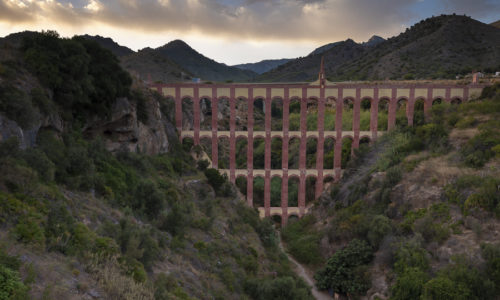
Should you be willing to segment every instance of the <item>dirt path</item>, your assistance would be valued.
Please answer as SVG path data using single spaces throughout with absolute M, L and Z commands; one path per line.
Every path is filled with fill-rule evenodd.
M 315 299 L 320 300 L 329 300 L 333 299 L 328 293 L 318 290 L 315 285 L 315 281 L 309 271 L 286 252 L 282 242 L 280 232 L 278 232 L 279 238 L 279 246 L 288 258 L 294 265 L 295 273 L 302 278 L 311 288 L 312 293 Z

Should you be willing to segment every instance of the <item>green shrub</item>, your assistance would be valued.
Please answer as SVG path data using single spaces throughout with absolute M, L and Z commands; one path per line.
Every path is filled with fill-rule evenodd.
M 227 179 L 226 176 L 221 175 L 217 169 L 209 168 L 210 169 L 206 169 L 204 173 L 207 178 L 209 184 L 213 187 L 216 192 L 219 191 L 220 187 L 225 183 Z
M 18 272 L 7 267 L 3 265 L 0 265 L 0 299 L 29 299 L 28 292 L 29 288 L 23 284 L 21 280 Z
M 390 299 L 393 300 L 420 299 L 421 293 L 422 295 L 423 286 L 427 281 L 429 277 L 426 273 L 418 268 L 408 268 L 401 272 L 396 279 L 396 283 L 391 287 L 391 295 Z
M 364 293 L 369 287 L 369 283 L 361 267 L 371 261 L 373 256 L 372 249 L 366 242 L 354 239 L 349 243 L 347 247 L 337 251 L 328 261 L 326 267 L 317 272 L 314 276 L 317 282 L 316 284 L 319 289 L 325 290 L 332 289 L 335 293 L 358 295 Z
M 5 86 L 4 84 L 0 84 L 0 111 L 4 113 L 10 119 L 16 122 L 21 128 L 26 129 L 31 128 L 39 118 L 39 113 L 37 109 L 33 107 L 30 97 L 25 93 L 12 86 Z
M 390 232 L 392 228 L 390 220 L 386 216 L 380 215 L 376 215 L 371 221 L 369 225 L 369 229 L 367 235 L 368 240 L 369 240 L 371 245 L 376 249 L 379 245 L 383 238 Z
M 316 265 L 321 262 L 321 258 L 319 246 L 321 235 L 314 227 L 316 220 L 313 215 L 307 215 L 295 222 L 292 222 L 282 229 L 282 237 L 287 244 L 289 252 L 299 261 L 306 264 Z

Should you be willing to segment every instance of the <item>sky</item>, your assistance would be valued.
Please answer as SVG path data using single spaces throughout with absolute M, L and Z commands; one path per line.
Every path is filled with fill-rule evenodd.
M 500 19 L 500 0 L 107 0 L 0 0 L 0 36 L 25 30 L 55 30 L 65 37 L 82 34 L 98 35 L 110 37 L 120 44 L 136 50 L 148 47 L 156 48 L 176 39 L 182 39 L 203 55 L 229 65 L 259 61 L 264 59 L 291 58 L 305 56 L 321 45 L 351 38 L 357 42 L 367 41 L 374 34 L 386 38 L 397 35 L 413 24 L 425 18 L 442 14 L 464 14 L 485 23 L 490 23 Z

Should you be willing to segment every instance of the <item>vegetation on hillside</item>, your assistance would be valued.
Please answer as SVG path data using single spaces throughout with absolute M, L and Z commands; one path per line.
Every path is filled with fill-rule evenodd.
M 64 119 L 65 125 L 62 132 L 47 126 L 37 131 L 35 147 L 21 149 L 17 138 L 0 141 L 0 299 L 56 298 L 64 299 L 77 294 L 83 297 L 96 296 L 112 299 L 188 299 L 208 297 L 216 299 L 242 298 L 263 299 L 311 299 L 309 288 L 292 271 L 287 259 L 279 249 L 272 222 L 260 220 L 257 212 L 238 198 L 232 185 L 218 171 L 196 163 L 175 138 L 169 139 L 169 153 L 150 155 L 122 151 L 115 154 L 107 152 L 103 138 L 85 139 L 81 131 L 87 119 L 107 118 L 117 97 L 136 97 L 138 120 L 146 123 L 149 114 L 140 102 L 144 100 L 140 90 L 131 90 L 130 77 L 119 66 L 115 57 L 95 43 L 81 38 L 60 39 L 55 32 L 29 33 L 16 53 L 18 58 L 8 63 L 0 61 L 2 67 L 0 97 L 0 112 L 23 127 L 30 128 L 32 119 L 26 112 L 45 117 L 57 115 Z M 166 105 L 161 109 L 168 121 L 170 113 Z M 20 90 L 27 81 L 33 89 Z
M 494 270 L 500 247 L 493 239 L 482 237 L 481 223 L 490 220 L 491 230 L 496 230 L 495 220 L 500 216 L 500 203 L 498 163 L 500 142 L 500 135 L 498 119 L 500 115 L 500 84 L 485 89 L 480 100 L 459 105 L 439 104 L 432 107 L 432 112 L 428 120 L 413 127 L 402 126 L 381 138 L 369 153 L 362 153 L 354 163 L 367 163 L 363 157 L 372 157 L 366 167 L 357 166 L 358 172 L 349 172 L 340 184 L 331 188 L 331 195 L 322 197 L 311 215 L 283 228 L 283 237 L 291 254 L 298 260 L 318 270 L 315 277 L 319 288 L 353 296 L 366 294 L 373 280 L 372 276 L 384 276 L 390 288 L 387 292 L 391 299 L 491 299 L 500 292 L 500 283 Z M 440 193 L 437 199 L 415 207 L 417 200 L 405 201 L 411 196 L 399 193 L 407 177 L 414 178 L 414 174 L 425 161 L 434 159 L 443 160 L 466 170 L 440 184 L 441 178 L 432 177 L 415 184 L 438 186 Z M 438 248 L 452 238 L 456 241 L 464 232 L 473 231 L 482 248 L 474 250 L 479 260 L 470 258 L 471 253 L 461 249 L 453 250 L 451 262 L 440 261 Z M 455 136 L 467 132 L 475 132 L 473 136 L 456 145 Z M 324 247 L 324 242 L 335 249 L 332 253 Z M 385 275 L 374 272 L 379 268 L 385 269 Z

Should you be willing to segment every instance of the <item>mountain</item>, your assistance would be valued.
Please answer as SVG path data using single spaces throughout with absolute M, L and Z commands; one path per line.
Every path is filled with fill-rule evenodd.
M 314 55 L 322 53 L 336 46 L 342 42 L 333 42 L 335 43 L 330 43 L 317 48 L 310 53 L 309 55 Z
M 119 57 L 134 53 L 135 52 L 131 49 L 127 47 L 120 45 L 113 40 L 113 39 L 100 36 L 99 35 L 93 36 L 86 34 L 87 35 L 82 35 L 82 37 L 95 41 L 100 44 L 103 48 L 110 50 L 115 56 Z
M 234 67 L 245 70 L 250 70 L 258 74 L 261 74 L 279 66 L 290 61 L 291 59 L 272 59 L 270 60 L 263 60 L 259 62 L 255 63 L 250 63 L 234 65 L 233 67 Z
M 186 80 L 188 80 L 193 77 L 193 74 L 185 69 L 181 66 L 164 55 L 163 55 L 154 49 L 149 48 L 145 48 L 129 55 L 120 57 L 121 65 L 132 74 L 143 80 L 147 80 L 151 79 L 152 82 L 160 81 L 163 82 L 176 82 Z
M 254 78 L 257 74 L 255 72 L 248 70 L 243 70 L 220 63 L 206 57 L 199 53 L 184 42 L 180 40 L 175 40 L 161 47 L 155 49 L 153 50 L 162 56 L 170 59 L 197 77 L 199 77 L 204 80 L 219 81 L 247 81 Z
M 379 36 L 375 35 L 374 35 L 366 42 L 362 43 L 362 45 L 370 47 L 374 46 L 380 43 L 385 41 L 385 39 Z
M 465 16 L 449 15 L 443 15 L 426 19 L 408 28 L 404 33 L 381 42 L 371 47 L 364 47 L 349 40 L 334 46 L 323 53 L 325 57 L 325 70 L 329 80 L 365 80 L 427 78 L 425 79 L 454 78 L 458 74 L 464 74 L 472 71 L 495 67 L 500 65 L 500 29 L 480 22 Z M 263 74 L 256 78 L 257 81 L 277 81 L 314 80 L 317 75 L 320 60 L 319 55 L 310 55 L 303 58 L 299 58 Z
M 322 56 L 325 57 L 325 66 L 341 64 L 348 60 L 350 60 L 363 54 L 366 48 L 350 39 L 347 40 L 335 43 L 333 47 L 324 52 L 316 54 L 311 54 L 305 57 L 293 60 L 261 75 L 256 78 L 256 81 L 270 82 L 275 81 L 285 82 L 304 81 L 313 80 L 317 75 Z
M 500 28 L 500 20 L 495 22 L 494 22 L 489 25 L 491 25 L 495 27 Z

